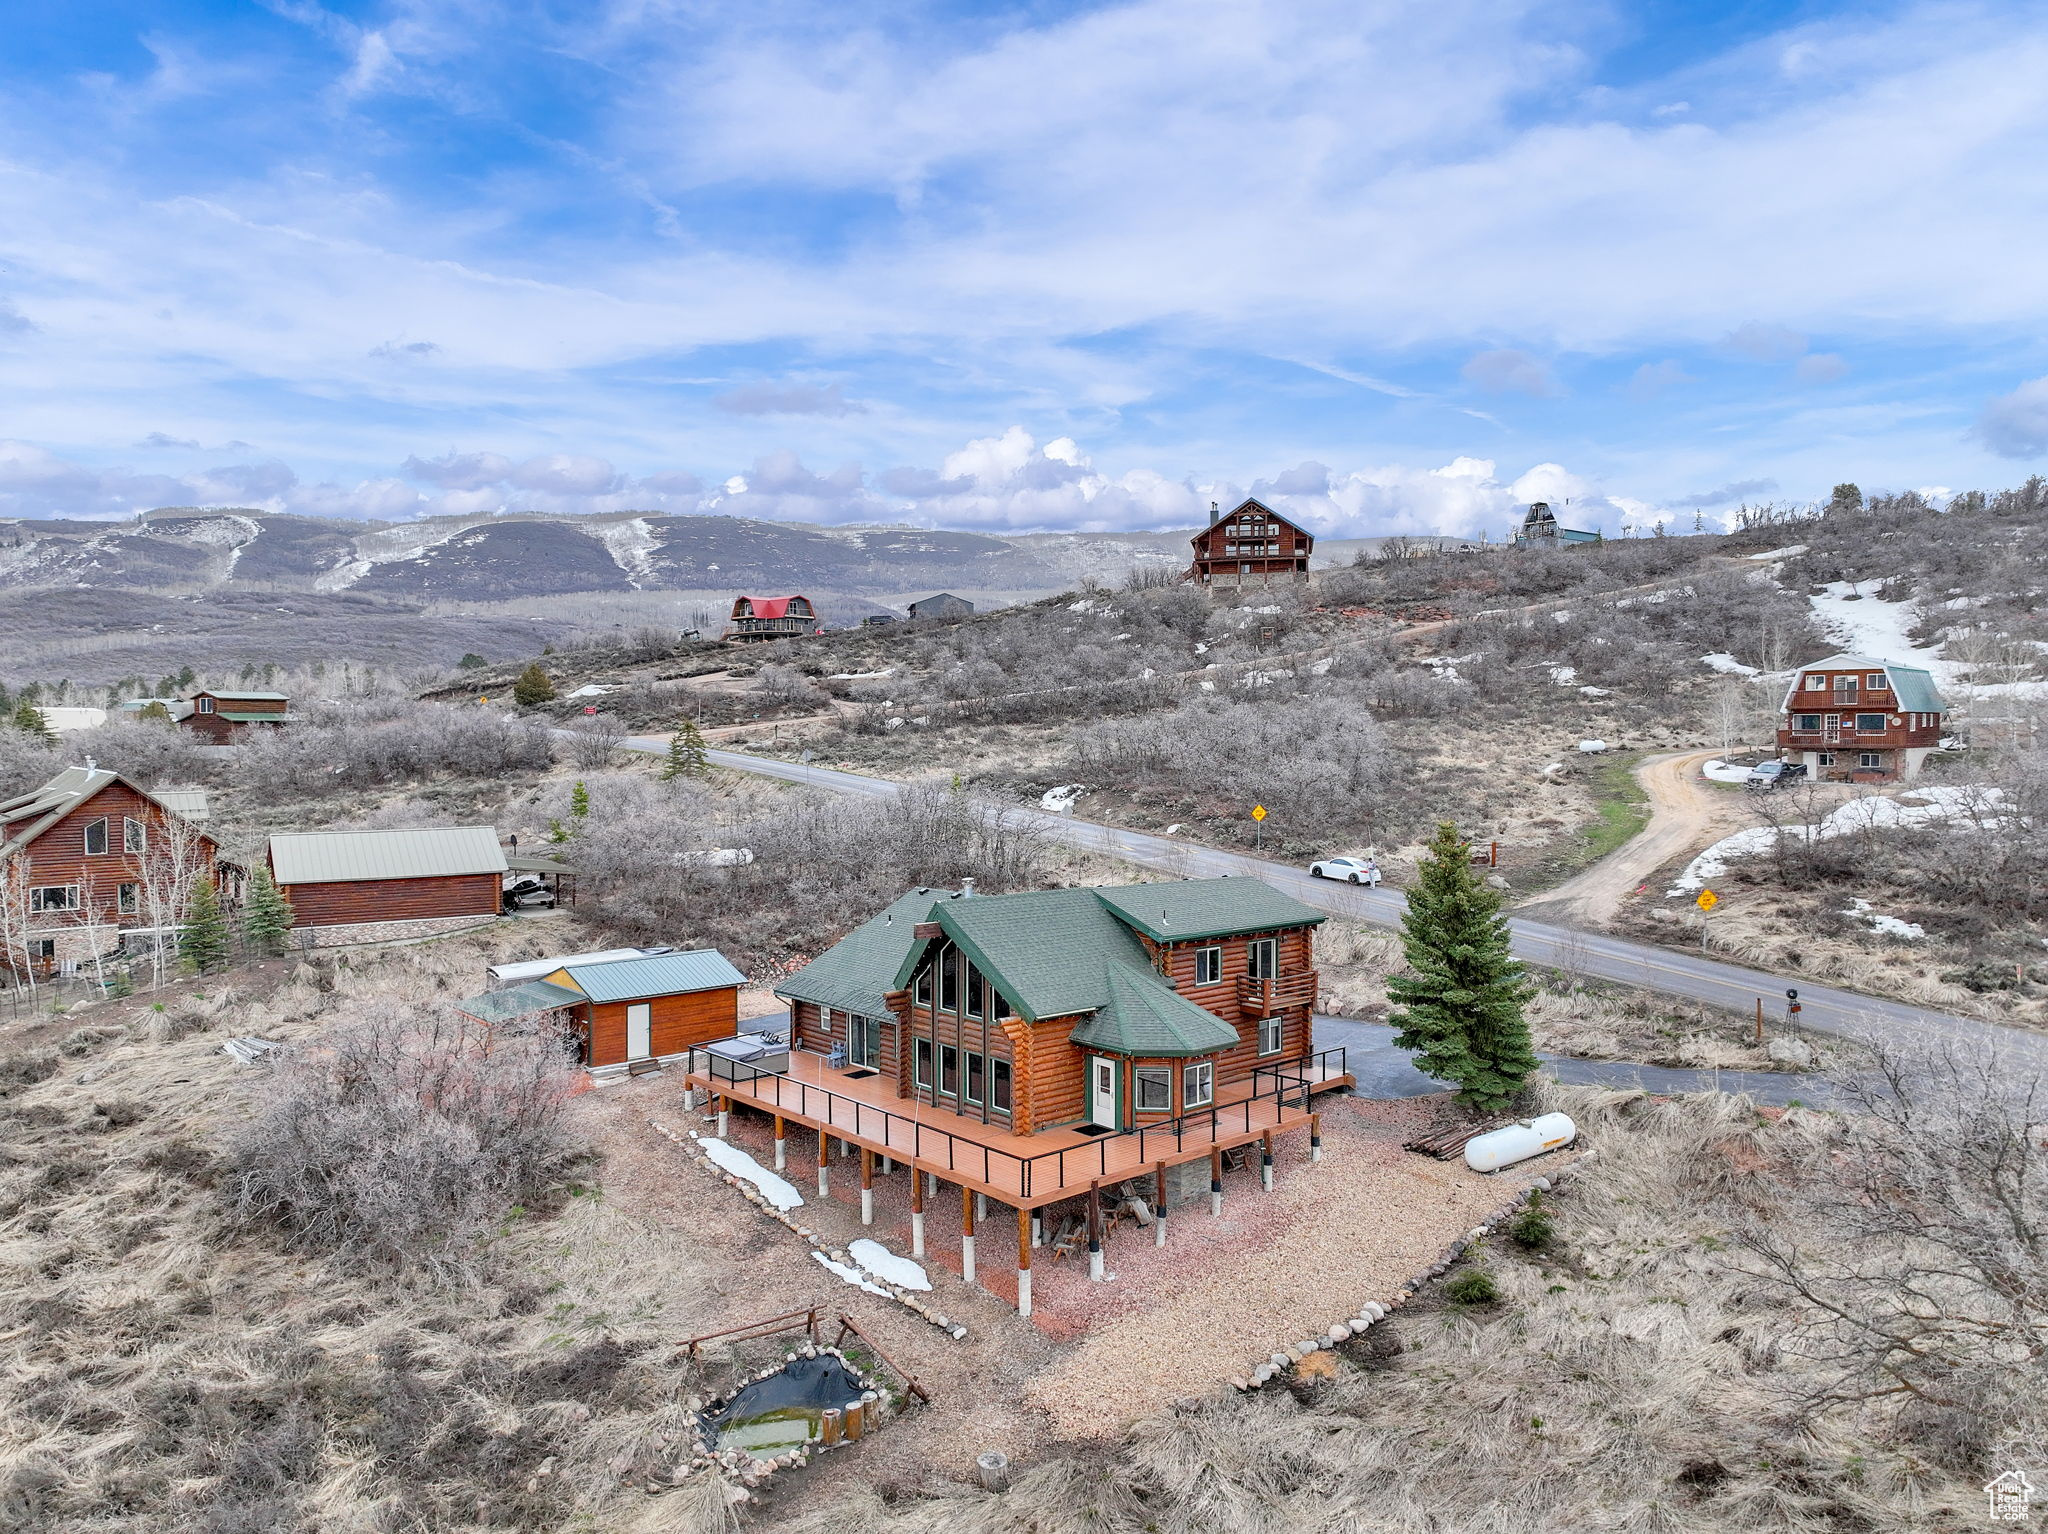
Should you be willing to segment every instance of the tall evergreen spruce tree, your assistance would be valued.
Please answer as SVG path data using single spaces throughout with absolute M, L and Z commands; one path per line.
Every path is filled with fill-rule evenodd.
M 1498 894 L 1473 874 L 1468 845 L 1450 823 L 1441 824 L 1430 844 L 1402 921 L 1403 946 L 1410 972 L 1388 979 L 1397 1046 L 1414 1052 L 1418 1069 L 1457 1086 L 1459 1101 L 1484 1112 L 1506 1109 L 1538 1067 L 1522 1008 L 1535 989 L 1526 981 L 1524 967 L 1511 956 L 1509 931 Z
M 47 745 L 56 745 L 57 737 L 43 714 L 30 699 L 24 697 L 19 702 L 11 718 L 12 725 L 17 730 Z
M 194 886 L 180 937 L 180 956 L 200 974 L 213 973 L 225 968 L 229 960 L 232 933 L 219 901 L 218 891 L 212 879 L 201 879 Z
M 259 864 L 253 871 L 247 900 L 241 918 L 242 935 L 251 950 L 265 956 L 276 956 L 284 952 L 292 922 L 293 911 L 268 868 Z
M 709 767 L 704 737 L 694 720 L 685 718 L 672 736 L 665 764 L 660 774 L 662 781 L 673 781 L 680 778 L 705 776 Z

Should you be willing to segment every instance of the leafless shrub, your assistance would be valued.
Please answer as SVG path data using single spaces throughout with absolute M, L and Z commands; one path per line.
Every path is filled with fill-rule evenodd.
M 571 727 L 570 753 L 578 769 L 587 772 L 598 771 L 611 764 L 617 749 L 627 734 L 625 725 L 613 715 L 601 713 L 580 717 Z
M 367 1008 L 276 1063 L 251 1122 L 229 1139 L 228 1204 L 239 1222 L 276 1228 L 293 1247 L 333 1255 L 346 1266 L 391 1268 L 414 1264 L 456 1273 L 472 1262 L 480 1236 L 512 1205 L 542 1195 L 578 1152 L 563 1117 L 572 1077 L 565 1042 L 555 1029 L 495 1036 L 442 1005 L 407 1009 Z
M 38 737 L 14 728 L 0 718 L 0 797 L 12 797 L 38 787 L 69 765 L 69 755 L 49 745 Z
M 509 718 L 484 709 L 390 700 L 329 708 L 291 728 L 257 736 L 242 745 L 235 764 L 235 777 L 255 793 L 270 795 L 321 795 L 386 784 L 423 781 L 442 774 L 478 778 L 544 770 L 553 759 L 553 741 L 543 722 Z
M 762 665 L 753 682 L 750 690 L 778 701 L 791 702 L 808 699 L 816 695 L 816 687 L 810 678 L 794 667 L 770 663 Z
M 176 725 L 124 719 L 66 737 L 64 749 L 71 761 L 81 762 L 89 758 L 98 766 L 119 772 L 146 788 L 163 783 L 190 783 L 204 781 L 216 775 L 216 762 L 206 754 L 206 741 L 194 732 Z

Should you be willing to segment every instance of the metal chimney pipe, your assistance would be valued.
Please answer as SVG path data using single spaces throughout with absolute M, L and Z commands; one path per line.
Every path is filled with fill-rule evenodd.
M 972 898 L 974 894 L 975 879 L 967 876 L 963 881 L 961 892 L 962 898 Z

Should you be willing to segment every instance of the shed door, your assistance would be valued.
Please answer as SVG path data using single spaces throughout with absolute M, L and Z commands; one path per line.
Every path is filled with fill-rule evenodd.
M 1095 1056 L 1090 1058 L 1090 1119 L 1093 1124 L 1112 1129 L 1118 1127 L 1117 1104 L 1118 1065 L 1113 1058 Z
M 633 1003 L 628 1005 L 626 1017 L 627 1057 L 628 1061 L 646 1059 L 650 1054 L 650 1021 L 651 1011 L 649 1003 Z

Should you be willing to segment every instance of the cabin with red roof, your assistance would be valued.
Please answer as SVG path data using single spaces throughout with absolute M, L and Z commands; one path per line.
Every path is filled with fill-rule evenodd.
M 809 598 L 798 594 L 778 597 L 740 596 L 735 599 L 728 627 L 721 637 L 733 641 L 753 641 L 805 636 L 819 632 L 822 625 Z

